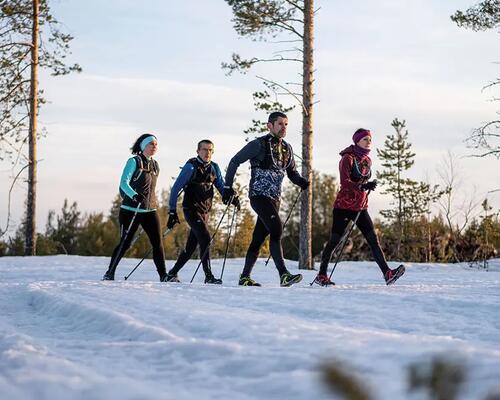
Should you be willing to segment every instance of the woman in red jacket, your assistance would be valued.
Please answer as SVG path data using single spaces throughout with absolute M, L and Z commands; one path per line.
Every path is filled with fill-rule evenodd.
M 333 251 L 340 241 L 350 220 L 354 221 L 358 212 L 359 214 L 356 224 L 369 244 L 374 258 L 381 270 L 387 285 L 392 284 L 405 273 L 405 267 L 401 265 L 395 269 L 389 269 L 375 232 L 373 223 L 368 212 L 368 192 L 375 190 L 377 184 L 376 180 L 370 181 L 371 175 L 371 160 L 369 156 L 371 144 L 371 131 L 361 128 L 355 132 L 352 139 L 354 143 L 339 153 L 342 157 L 339 166 L 341 187 L 334 204 L 333 213 L 333 221 L 330 238 L 323 251 L 319 273 L 313 282 L 323 286 L 334 285 L 327 275 L 327 268 Z

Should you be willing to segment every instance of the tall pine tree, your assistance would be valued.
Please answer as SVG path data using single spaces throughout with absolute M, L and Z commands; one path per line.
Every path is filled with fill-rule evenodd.
M 265 78 L 261 78 L 275 92 L 292 96 L 298 103 L 302 109 L 302 176 L 311 181 L 313 177 L 312 160 L 313 129 L 314 81 L 313 47 L 314 41 L 314 0 L 285 1 L 281 0 L 225 0 L 232 9 L 234 17 L 234 28 L 240 36 L 264 41 L 282 34 L 286 35 L 279 42 L 289 44 L 290 48 L 279 50 L 270 57 L 253 57 L 249 59 L 242 59 L 240 55 L 233 54 L 231 63 L 223 63 L 222 66 L 229 74 L 236 70 L 245 73 L 256 63 L 277 63 L 287 62 L 298 63 L 301 67 L 301 82 L 285 82 L 279 83 Z M 311 269 L 313 265 L 312 254 L 312 209 L 313 198 L 312 185 L 301 194 L 301 219 L 299 244 L 300 250 L 299 267 Z M 254 127 L 259 127 L 259 121 L 254 121 Z
M 38 71 L 39 67 L 49 70 L 55 76 L 68 74 L 73 71 L 81 71 L 79 65 L 65 65 L 65 58 L 69 51 L 69 44 L 72 39 L 71 35 L 63 33 L 60 28 L 60 24 L 51 12 L 48 0 L 0 0 L 0 64 L 1 68 L 0 81 L 0 160 L 7 157 L 23 160 L 28 170 L 28 181 L 25 235 L 25 255 L 36 255 L 36 196 L 37 174 L 37 140 L 39 133 L 37 126 L 37 117 L 40 105 L 44 103 L 38 83 Z M 23 154 L 26 142 L 28 146 L 28 154 Z
M 439 198 L 442 194 L 437 185 L 432 186 L 428 183 L 420 182 L 405 177 L 405 173 L 414 165 L 415 153 L 411 151 L 411 144 L 408 140 L 409 134 L 404 120 L 400 122 L 396 117 L 391 124 L 395 131 L 393 135 L 387 135 L 383 149 L 377 151 L 377 155 L 382 161 L 383 171 L 377 173 L 377 178 L 384 189 L 381 194 L 388 194 L 393 197 L 392 207 L 381 211 L 382 216 L 394 223 L 396 227 L 398 240 L 396 253 L 399 258 L 402 254 L 401 247 L 403 242 L 408 243 L 411 238 L 407 226 L 410 221 L 429 213 L 430 205 Z

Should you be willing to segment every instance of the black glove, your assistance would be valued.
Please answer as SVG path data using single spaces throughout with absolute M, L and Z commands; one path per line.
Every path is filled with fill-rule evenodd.
M 139 205 L 144 205 L 145 203 L 146 198 L 145 197 L 142 193 L 138 193 L 134 195 L 132 199 L 134 201 Z
M 303 179 L 299 184 L 299 187 L 303 190 L 309 189 L 307 188 L 310 186 L 310 182 L 304 178 Z
M 176 210 L 171 210 L 169 213 L 169 217 L 167 223 L 167 227 L 168 229 L 172 229 L 175 225 L 180 223 L 179 217 L 178 216 Z
M 376 188 L 378 184 L 377 180 L 372 180 L 374 181 L 369 181 L 365 183 L 360 185 L 360 189 L 366 191 L 374 191 Z
M 224 187 L 224 189 L 222 195 L 222 200 L 225 205 L 227 205 L 236 194 L 233 188 L 231 187 Z
M 239 198 L 238 196 L 234 196 L 232 201 L 231 204 L 237 208 L 239 211 L 241 207 L 240 203 Z

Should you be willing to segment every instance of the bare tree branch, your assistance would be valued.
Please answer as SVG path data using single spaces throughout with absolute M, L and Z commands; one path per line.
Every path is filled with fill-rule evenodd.
M 304 7 L 301 7 L 298 3 L 297 1 L 287 0 L 284 1 L 297 9 L 303 13 L 304 11 Z
M 302 49 L 295 47 L 291 49 L 288 49 L 280 50 L 273 52 L 273 55 L 280 55 L 282 53 L 296 52 L 303 53 L 303 49 Z
M 284 86 L 278 83 L 268 79 L 258 76 L 256 76 L 257 78 L 269 83 L 275 86 L 279 87 L 296 99 L 296 100 L 299 104 L 303 110 L 306 115 L 307 115 L 307 110 L 304 105 L 304 104 L 300 98 L 295 94 L 289 90 Z
M 14 178 L 12 183 L 8 192 L 8 198 L 7 217 L 6 226 L 4 230 L 0 230 L 0 237 L 2 237 L 8 230 L 10 222 L 11 212 L 11 196 L 13 188 L 17 180 L 21 174 L 29 165 L 29 163 L 22 168 Z
M 4 102 L 5 101 L 18 89 L 24 84 L 27 83 L 29 83 L 29 80 L 24 80 L 13 86 L 15 87 L 11 89 L 8 94 L 4 96 L 4 97 L 0 99 L 0 102 Z
M 276 26 L 280 27 L 282 29 L 290 32 L 296 35 L 300 38 L 303 39 L 303 34 L 302 34 L 296 30 L 293 26 L 281 21 L 281 22 L 276 23 Z
M 29 43 L 23 42 L 10 42 L 12 43 L 7 43 L 0 45 L 0 49 L 6 49 L 3 51 L 9 51 L 14 47 L 18 46 L 27 47 L 31 48 L 33 46 Z
M 295 39 L 291 40 L 284 40 L 272 41 L 268 41 L 268 43 L 276 44 L 287 43 L 302 43 L 302 40 L 298 39 Z

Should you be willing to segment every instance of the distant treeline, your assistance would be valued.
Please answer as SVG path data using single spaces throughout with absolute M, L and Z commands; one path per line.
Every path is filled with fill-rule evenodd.
M 473 219 L 463 230 L 453 229 L 443 216 L 420 215 L 404 220 L 403 237 L 399 233 L 401 229 L 398 221 L 389 222 L 376 220 L 375 225 L 381 243 L 388 260 L 419 262 L 481 262 L 496 255 L 500 244 L 500 222 L 497 215 L 488 213 L 488 204 L 483 202 L 483 215 Z M 121 200 L 118 195 L 113 201 L 109 214 L 99 213 L 81 214 L 76 203 L 65 200 L 59 214 L 52 210 L 48 214 L 45 232 L 38 234 L 37 255 L 66 254 L 88 256 L 110 256 L 119 239 L 118 216 Z M 317 261 L 329 236 L 332 220 L 332 206 L 339 186 L 333 175 L 315 173 L 313 181 L 313 253 Z M 244 257 L 250 241 L 255 220 L 244 189 L 238 188 L 242 200 L 242 208 L 236 215 L 233 233 L 228 249 L 228 257 Z M 299 203 L 293 210 L 284 231 L 283 246 L 285 258 L 298 260 L 299 222 Z M 164 246 L 167 260 L 175 259 L 186 242 L 188 227 L 186 223 L 182 223 L 164 237 Z M 371 260 L 371 251 L 360 233 L 356 228 L 345 250 L 343 259 L 354 260 Z M 14 236 L 0 243 L 0 256 L 24 255 L 24 227 L 21 223 Z M 232 206 L 227 213 L 212 246 L 211 255 L 215 258 L 223 256 L 233 210 Z M 292 185 L 285 185 L 281 207 L 282 220 L 286 219 L 299 193 L 299 189 Z M 128 253 L 128 257 L 142 258 L 151 248 L 146 236 L 139 231 L 140 236 Z M 225 207 L 216 195 L 209 225 L 213 231 L 224 213 Z M 163 191 L 160 196 L 159 214 L 164 227 L 167 222 L 169 191 Z M 267 257 L 268 247 L 264 245 L 261 256 Z M 183 209 L 180 203 L 178 209 Z

